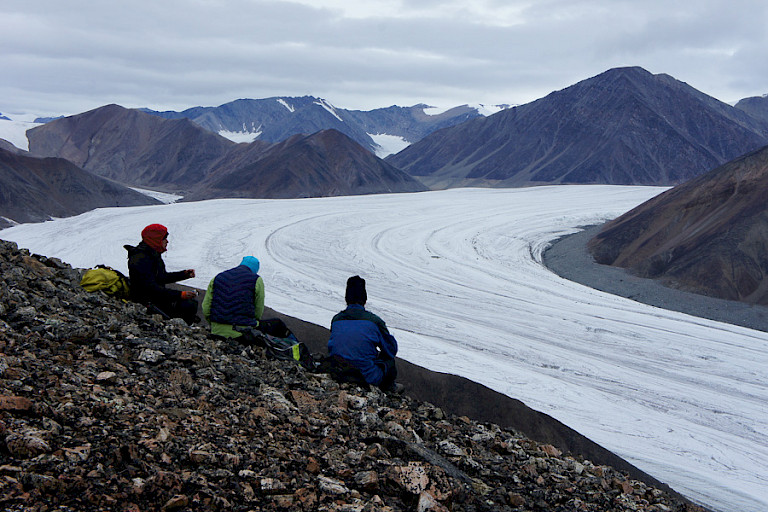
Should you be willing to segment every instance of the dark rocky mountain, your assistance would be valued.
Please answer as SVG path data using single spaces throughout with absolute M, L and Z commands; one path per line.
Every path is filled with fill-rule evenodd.
M 302 97 L 277 97 L 262 99 L 241 99 L 215 107 L 194 107 L 181 112 L 168 111 L 164 112 L 144 110 L 149 113 L 169 119 L 179 119 L 186 118 L 215 133 L 225 131 L 229 132 L 258 134 L 258 140 L 275 143 L 283 141 L 294 135 L 315 133 L 327 129 L 335 129 L 348 136 L 373 153 L 380 149 L 378 145 L 369 134 L 387 134 L 401 137 L 409 142 L 414 142 L 437 129 L 455 125 L 482 114 L 475 108 L 467 106 L 456 107 L 433 117 L 425 113 L 426 105 L 417 105 L 410 107 L 390 107 L 367 111 L 341 109 L 320 98 L 306 96 Z
M 417 180 L 385 163 L 338 131 L 328 130 L 309 136 L 296 136 L 277 145 L 258 140 L 250 144 L 237 144 L 199 126 L 188 119 L 166 119 L 115 105 L 110 105 L 76 116 L 56 120 L 28 131 L 30 152 L 36 155 L 66 158 L 87 170 L 121 183 L 183 194 L 187 200 L 218 197 L 312 197 L 327 195 L 422 191 L 426 188 Z
M 768 193 L 768 146 L 726 164 L 660 195 L 608 223 L 587 245 L 597 262 L 626 268 L 643 277 L 658 278 L 670 286 L 714 297 L 768 305 L 768 212 L 765 205 Z
M 263 348 L 211 337 L 206 328 L 149 315 L 141 305 L 86 291 L 78 285 L 83 272 L 53 258 L 31 254 L 13 243 L 0 241 L 0 451 L 3 463 L 0 484 L 0 509 L 11 511 L 75 510 L 82 511 L 207 511 L 254 510 L 404 512 L 509 512 L 525 510 L 640 511 L 706 512 L 554 419 L 479 385 L 405 364 L 406 394 L 398 395 L 336 382 L 325 374 L 308 372 L 296 363 L 270 359 Z M 299 338 L 324 346 L 328 333 L 321 327 L 283 317 Z M 505 423 L 468 416 L 483 403 Z M 508 422 L 522 426 L 536 435 L 525 435 Z M 432 400 L 408 395 L 412 388 Z
M 11 142 L 4 139 L 0 138 L 0 149 L 16 154 L 27 154 L 28 152 L 17 147 Z
M 735 107 L 742 110 L 753 117 L 762 121 L 768 123 L 768 96 L 756 97 L 744 98 L 736 103 Z
M 386 158 L 388 162 L 419 178 L 429 186 L 440 188 L 474 185 L 485 186 L 521 186 L 538 184 L 589 183 L 662 185 L 678 184 L 768 143 L 768 124 L 758 121 L 740 110 L 718 101 L 667 75 L 653 75 L 639 67 L 613 69 L 531 103 L 500 112 L 487 118 L 475 118 L 460 125 L 435 132 L 397 154 Z
M 202 128 L 186 119 L 166 120 L 135 110 L 128 109 L 115 105 L 108 105 L 79 115 L 63 118 L 28 130 L 29 151 L 37 156 L 52 156 L 64 158 L 93 173 L 122 183 L 171 191 L 186 191 L 205 178 L 210 169 L 235 143 Z
M 353 124 L 345 123 L 341 115 L 343 112 L 322 99 L 306 96 L 300 97 L 257 99 L 241 99 L 215 107 L 194 107 L 181 112 L 160 112 L 146 111 L 152 114 L 171 119 L 189 119 L 204 128 L 216 133 L 220 131 L 258 133 L 258 140 L 273 143 L 281 142 L 296 134 L 311 134 L 326 129 L 336 129 L 364 145 L 370 147 L 375 143 L 363 130 Z
M 312 135 L 297 135 L 261 151 L 256 159 L 238 168 L 228 167 L 225 173 L 216 173 L 188 196 L 186 200 L 198 200 L 216 197 L 249 197 L 272 198 L 319 197 L 376 193 L 411 192 L 425 191 L 426 187 L 407 174 L 383 161 L 337 130 L 324 130 Z M 313 173 L 307 173 L 305 169 L 313 169 Z
M 15 223 L 46 221 L 52 217 L 63 217 L 75 215 L 100 207 L 149 205 L 160 203 L 145 195 L 92 174 L 61 158 L 35 158 L 0 148 L 0 218 L 0 227 L 7 227 Z

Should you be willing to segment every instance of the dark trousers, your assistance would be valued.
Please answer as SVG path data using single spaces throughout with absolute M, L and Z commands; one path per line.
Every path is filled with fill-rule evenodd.
M 385 391 L 394 387 L 395 382 L 397 375 L 397 369 L 394 359 L 378 359 L 374 362 L 384 373 L 382 380 L 379 384 L 378 387 Z
M 150 313 L 158 313 L 167 319 L 174 318 L 181 318 L 189 325 L 194 324 L 197 320 L 198 302 L 194 299 L 179 299 L 177 300 L 160 304 L 152 302 L 147 304 L 147 308 Z
M 359 385 L 367 390 L 370 385 L 365 379 L 361 371 L 349 361 L 342 357 L 337 355 L 329 355 L 321 360 L 315 371 L 319 373 L 329 373 L 334 380 L 343 383 L 353 383 Z M 374 362 L 384 373 L 383 377 L 378 387 L 384 391 L 389 391 L 395 388 L 395 382 L 397 375 L 397 369 L 394 359 L 377 358 Z

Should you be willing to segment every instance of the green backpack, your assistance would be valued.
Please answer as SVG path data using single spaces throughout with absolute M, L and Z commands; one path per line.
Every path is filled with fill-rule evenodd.
M 130 284 L 128 278 L 118 271 L 103 265 L 98 265 L 97 267 L 87 270 L 80 281 L 80 285 L 87 291 L 92 292 L 101 290 L 110 295 L 123 299 L 127 299 L 130 294 Z

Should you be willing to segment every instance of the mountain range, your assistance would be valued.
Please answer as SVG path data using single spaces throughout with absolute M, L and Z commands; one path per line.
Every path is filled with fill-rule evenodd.
M 82 114 L 52 121 L 27 131 L 30 153 L 39 156 L 54 156 L 65 158 L 86 170 L 98 175 L 121 183 L 183 194 L 187 200 L 220 197 L 255 197 L 282 198 L 377 193 L 422 191 L 426 188 L 415 179 L 379 159 L 345 135 L 335 130 L 325 130 L 306 136 L 296 135 L 283 142 L 272 144 L 258 140 L 249 144 L 238 144 L 210 131 L 187 119 L 166 119 L 143 112 L 114 105 L 109 105 Z
M 427 188 L 403 172 L 380 159 L 337 130 L 329 129 L 310 135 L 295 135 L 282 142 L 259 148 L 255 158 L 242 158 L 253 153 L 250 146 L 243 149 L 233 147 L 234 158 L 230 156 L 226 163 L 222 162 L 185 200 L 192 201 L 220 197 L 256 197 L 269 198 L 320 197 L 361 194 L 423 191 Z M 233 160 L 241 160 L 241 164 L 229 166 Z
M 533 102 L 502 111 L 486 118 L 475 118 L 462 124 L 433 133 L 385 160 L 416 177 L 432 188 L 448 188 L 460 186 L 494 186 L 503 187 L 548 184 L 602 183 L 636 185 L 676 185 L 768 143 L 768 123 L 702 93 L 667 75 L 653 75 L 640 67 L 613 69 Z
M 334 129 L 344 134 L 378 156 L 386 156 L 386 150 L 374 138 L 379 135 L 401 138 L 405 145 L 415 142 L 434 131 L 461 123 L 469 119 L 483 116 L 480 106 L 461 105 L 432 115 L 426 112 L 431 108 L 423 103 L 409 107 L 394 106 L 367 111 L 341 109 L 320 98 L 306 96 L 302 97 L 275 97 L 263 99 L 241 99 L 215 107 L 194 107 L 181 112 L 171 111 L 161 112 L 145 109 L 145 112 L 168 119 L 189 119 L 207 130 L 226 136 L 238 135 L 239 139 L 256 140 L 273 143 L 281 142 L 296 134 L 312 134 L 325 129 Z M 507 104 L 490 108 L 494 110 L 506 108 Z
M 639 185 L 684 185 L 669 206 L 653 201 L 639 221 L 618 220 L 591 245 L 597 260 L 630 268 L 635 272 L 722 297 L 761 302 L 763 273 L 762 216 L 746 213 L 759 211 L 759 198 L 766 187 L 760 179 L 728 179 L 728 162 L 768 145 L 768 97 L 747 98 L 731 107 L 665 74 L 655 75 L 635 66 L 610 70 L 528 104 L 505 109 L 487 117 L 467 105 L 430 117 L 426 106 L 392 107 L 365 112 L 339 109 L 316 97 L 239 100 L 217 107 L 198 107 L 181 112 L 151 112 L 108 105 L 82 114 L 54 120 L 27 131 L 30 154 L 11 160 L 12 145 L 5 144 L 4 186 L 28 205 L 24 214 L 8 192 L 0 203 L 0 214 L 19 222 L 70 214 L 55 204 L 97 204 L 63 199 L 66 190 L 52 190 L 62 178 L 20 181 L 17 177 L 51 165 L 29 159 L 54 157 L 73 164 L 65 170 L 69 176 L 92 174 L 115 183 L 176 193 L 190 200 L 230 197 L 286 198 L 417 191 L 466 186 L 499 187 L 591 183 Z M 413 144 L 383 160 L 376 156 L 372 132 L 400 136 Z M 259 137 L 249 143 L 237 143 L 218 134 L 237 131 Z M 759 151 L 731 164 L 739 168 L 762 165 Z M 110 190 L 98 205 L 126 203 Z M 711 192 L 722 188 L 728 204 L 719 206 Z M 701 227 L 694 218 L 720 219 Z M 700 228 L 695 237 L 686 231 L 693 225 Z M 660 239 L 661 232 L 673 235 L 674 241 Z M 100 181 L 97 189 L 106 193 Z

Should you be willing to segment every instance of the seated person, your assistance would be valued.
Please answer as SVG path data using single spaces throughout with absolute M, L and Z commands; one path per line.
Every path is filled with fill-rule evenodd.
M 254 330 L 280 338 L 288 337 L 292 334 L 283 321 L 279 319 L 261 319 L 264 311 L 265 291 L 263 278 L 257 273 L 260 267 L 260 261 L 252 256 L 245 256 L 237 267 L 219 273 L 210 282 L 202 304 L 203 313 L 210 324 L 212 334 L 228 338 L 236 338 L 243 343 L 250 344 L 258 342 L 259 335 Z
M 394 359 L 397 353 L 398 347 L 396 339 L 389 333 L 384 321 L 376 315 L 366 310 L 367 294 L 365 286 L 365 280 L 358 276 L 348 278 L 345 296 L 347 308 L 334 316 L 332 320 L 328 351 L 331 358 L 339 358 L 358 369 L 368 384 L 375 385 L 386 391 L 402 391 L 402 386 L 395 383 L 397 372 Z
M 148 306 L 148 310 L 158 312 L 169 318 L 182 318 L 186 323 L 191 325 L 198 320 L 197 315 L 198 304 L 195 298 L 198 292 L 192 291 L 182 291 L 166 288 L 167 284 L 178 282 L 195 276 L 195 271 L 191 269 L 167 273 L 161 254 L 167 250 L 168 242 L 168 231 L 166 227 L 160 224 L 152 224 L 145 227 L 141 234 L 143 240 L 135 247 L 126 244 L 124 248 L 128 251 L 128 263 L 131 299 Z

